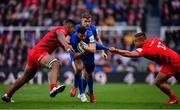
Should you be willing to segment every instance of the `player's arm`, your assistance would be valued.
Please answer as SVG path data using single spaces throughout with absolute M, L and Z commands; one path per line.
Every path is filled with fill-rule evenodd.
M 93 25 L 92 28 L 94 37 L 96 40 L 97 41 L 101 44 L 102 44 L 102 40 L 101 39 L 98 35 L 97 30 L 95 25 Z
M 123 50 L 112 47 L 110 47 L 110 52 L 116 53 L 126 57 L 139 57 L 140 56 L 138 52 L 134 51 Z
M 103 44 L 101 38 L 99 36 L 95 36 L 96 41 L 97 41 L 101 44 Z
M 97 41 L 101 44 L 103 45 L 101 38 L 97 36 L 95 36 L 96 41 Z M 103 50 L 100 51 L 105 53 L 105 51 Z
M 87 35 L 89 42 L 90 43 L 86 46 L 85 46 L 83 41 L 80 41 L 80 44 L 84 51 L 85 49 L 85 52 L 94 53 L 96 52 L 96 48 L 94 35 L 93 35 L 91 31 L 87 31 Z
M 93 32 L 96 40 L 97 41 L 101 44 L 103 45 L 101 38 L 99 37 L 96 30 Z M 104 58 L 107 58 L 107 55 L 104 50 L 101 50 L 101 53 Z
M 66 52 L 67 51 L 74 52 L 73 48 L 71 48 L 73 47 L 68 44 L 64 34 L 62 34 L 64 33 L 59 30 L 57 30 L 56 33 L 57 37 L 59 41 L 63 46 Z

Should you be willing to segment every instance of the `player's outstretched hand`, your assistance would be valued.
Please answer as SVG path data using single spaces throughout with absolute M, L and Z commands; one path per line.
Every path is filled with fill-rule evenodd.
M 109 50 L 111 52 L 116 52 L 116 48 L 114 47 L 110 47 Z
M 66 47 L 65 45 L 65 51 L 67 52 L 74 53 L 75 52 L 71 45 L 67 45 Z
M 107 59 L 107 55 L 103 50 L 101 53 L 101 56 L 105 58 L 106 59 Z

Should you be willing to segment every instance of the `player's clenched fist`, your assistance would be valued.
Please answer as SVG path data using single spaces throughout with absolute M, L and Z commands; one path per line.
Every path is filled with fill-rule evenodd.
M 85 42 L 81 41 L 80 40 L 80 45 L 82 48 L 82 49 L 86 50 L 87 46 L 88 46 Z
M 78 44 L 78 47 L 77 48 L 81 54 L 85 53 L 86 50 L 88 45 L 84 42 L 82 41 L 81 40 Z

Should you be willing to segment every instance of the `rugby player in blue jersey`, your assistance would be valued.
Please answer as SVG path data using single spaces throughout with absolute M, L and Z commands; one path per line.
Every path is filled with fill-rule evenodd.
M 108 50 L 109 49 L 105 47 L 105 49 L 100 38 L 97 33 L 96 26 L 92 24 L 92 16 L 88 13 L 84 13 L 83 15 L 82 13 L 81 22 L 82 23 L 77 24 L 75 27 L 75 31 L 78 32 L 76 31 L 80 28 L 79 27 L 83 26 L 89 31 L 91 31 L 95 39 L 96 43 L 98 47 L 104 49 L 102 50 L 101 51 L 101 55 L 105 58 L 107 58 L 107 55 L 104 50 Z M 85 90 L 87 83 L 84 77 L 84 74 L 82 78 L 82 72 L 83 68 L 80 67 L 82 67 L 81 64 L 82 66 L 81 62 L 76 62 L 76 61 L 74 62 L 73 60 L 72 64 L 75 71 L 75 76 L 74 85 L 71 90 L 70 95 L 70 96 L 74 97 L 76 94 L 78 86 L 80 91 L 85 91 Z M 81 81 L 79 81 L 80 79 L 81 77 Z M 84 86 L 81 86 L 82 85 Z M 82 89 L 84 90 L 81 90 Z
M 87 83 L 88 87 L 88 94 L 90 98 L 90 102 L 94 103 L 96 102 L 96 98 L 94 94 L 93 87 L 93 79 L 92 75 L 94 70 L 95 65 L 94 58 L 94 52 L 95 54 L 96 50 L 100 50 L 103 49 L 108 50 L 109 48 L 103 45 L 96 41 L 92 32 L 92 31 L 87 29 L 83 26 L 82 26 L 72 35 L 71 35 L 70 39 L 70 43 L 75 51 L 75 54 L 71 54 L 71 61 L 75 62 L 78 65 L 75 65 L 76 74 L 77 73 L 82 73 L 82 71 L 83 71 L 86 78 Z M 84 89 L 80 89 L 80 93 L 81 97 L 80 97 L 82 102 L 86 102 L 87 100 L 87 99 L 84 93 Z M 78 78 L 75 76 L 78 79 L 75 79 L 75 82 L 78 84 L 80 80 L 80 77 L 78 77 Z M 79 85 L 80 87 L 81 88 L 82 88 L 83 85 Z M 77 84 L 76 86 L 78 86 Z

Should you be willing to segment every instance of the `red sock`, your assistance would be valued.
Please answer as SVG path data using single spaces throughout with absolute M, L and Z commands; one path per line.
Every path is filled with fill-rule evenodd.
M 171 94 L 169 95 L 170 99 L 176 99 L 176 97 L 177 99 L 176 94 L 172 93 L 174 94 Z
M 9 89 L 7 92 L 7 96 L 9 97 L 13 97 L 12 96 L 14 93 L 15 92 L 11 90 L 13 89 Z
M 56 83 L 52 83 L 51 85 L 50 83 L 50 90 L 51 90 L 55 87 L 56 87 L 57 84 Z

